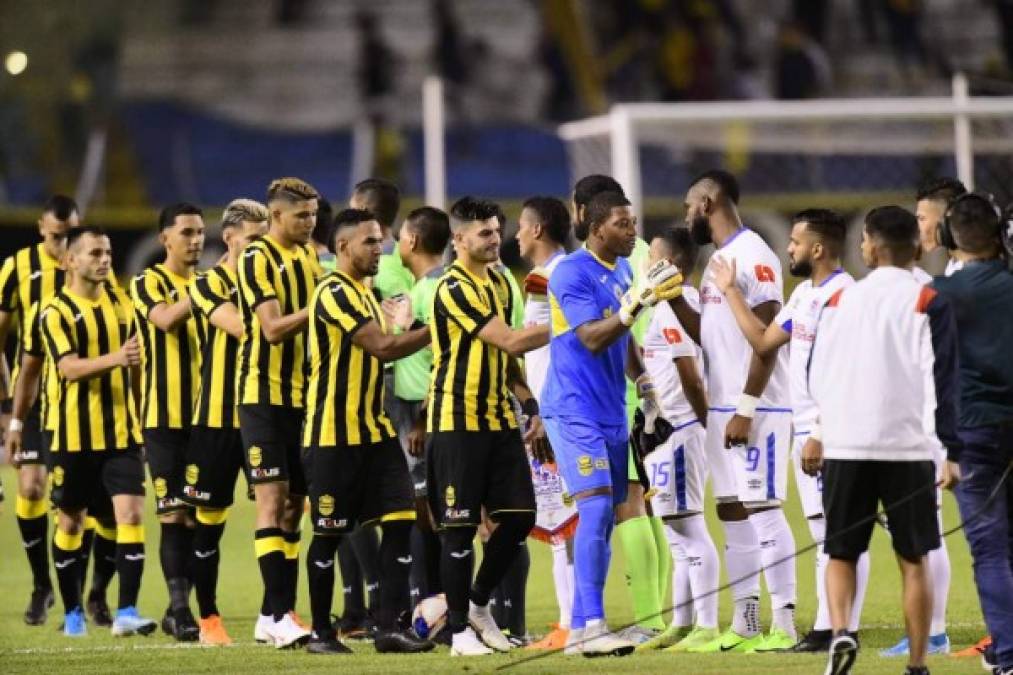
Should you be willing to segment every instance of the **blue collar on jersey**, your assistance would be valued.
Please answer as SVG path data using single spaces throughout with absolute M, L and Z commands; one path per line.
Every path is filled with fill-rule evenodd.
M 724 248 L 728 246 L 731 242 L 741 234 L 749 228 L 742 226 L 722 244 L 720 248 Z
M 823 287 L 828 283 L 835 277 L 844 271 L 843 268 L 837 268 L 824 280 L 820 283 L 818 287 Z

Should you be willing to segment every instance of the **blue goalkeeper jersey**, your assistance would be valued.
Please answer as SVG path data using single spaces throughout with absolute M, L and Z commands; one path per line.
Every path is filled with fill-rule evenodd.
M 614 265 L 602 261 L 587 249 L 581 248 L 565 257 L 552 273 L 548 285 L 551 316 L 551 334 L 549 368 L 540 403 L 543 416 L 574 416 L 609 425 L 626 425 L 625 394 L 625 365 L 629 333 L 625 334 L 598 354 L 594 354 L 581 343 L 574 330 L 582 324 L 610 317 L 619 312 L 622 296 L 632 287 L 632 267 L 625 258 L 619 258 Z

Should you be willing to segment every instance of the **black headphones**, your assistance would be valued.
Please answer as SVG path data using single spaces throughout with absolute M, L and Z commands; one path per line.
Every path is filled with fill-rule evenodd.
M 950 250 L 956 250 L 958 246 L 954 237 L 950 222 L 951 214 L 958 203 L 972 199 L 980 200 L 988 204 L 995 215 L 1001 241 L 1008 251 L 1011 243 L 1010 239 L 1010 224 L 1004 216 L 1002 211 L 990 193 L 968 192 L 958 196 L 951 201 L 937 227 L 937 236 L 940 244 Z

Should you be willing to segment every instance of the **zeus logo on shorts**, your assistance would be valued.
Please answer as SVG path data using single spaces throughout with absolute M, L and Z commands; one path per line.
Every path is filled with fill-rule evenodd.
M 280 475 L 280 468 L 276 467 L 269 469 L 264 469 L 256 468 L 251 470 L 251 477 L 255 479 L 263 479 L 277 477 Z
M 183 488 L 183 494 L 188 497 L 195 500 L 206 502 L 210 500 L 210 493 L 205 491 L 199 491 L 192 485 L 185 485 Z
M 316 523 L 318 528 L 325 529 L 342 529 L 348 527 L 348 519 L 338 519 L 322 517 L 317 519 Z

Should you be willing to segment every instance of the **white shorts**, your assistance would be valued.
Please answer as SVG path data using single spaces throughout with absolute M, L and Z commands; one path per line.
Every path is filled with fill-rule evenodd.
M 753 504 L 782 503 L 787 497 L 787 469 L 791 430 L 791 412 L 758 412 L 752 421 L 749 441 L 747 445 L 725 449 L 724 444 L 725 431 L 728 423 L 734 415 L 734 411 L 712 410 L 708 411 L 708 420 L 705 446 L 716 501 L 739 501 Z
M 798 434 L 793 437 L 792 458 L 797 486 L 801 502 L 804 517 L 808 519 L 823 515 L 822 491 L 823 487 L 822 473 L 814 477 L 806 474 L 802 469 L 801 462 L 802 449 L 809 438 L 809 433 Z
M 705 431 L 698 421 L 694 420 L 681 427 L 677 427 L 667 441 L 648 455 L 643 462 L 654 493 L 651 500 L 654 515 L 660 517 L 696 512 L 702 512 L 707 474 L 707 463 L 704 447 Z
M 575 531 L 577 519 L 577 512 L 574 500 L 567 492 L 565 482 L 561 474 L 553 467 L 541 465 L 529 453 L 528 457 L 536 501 L 536 524 L 529 535 L 547 543 L 560 543 L 571 537 Z

